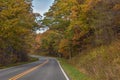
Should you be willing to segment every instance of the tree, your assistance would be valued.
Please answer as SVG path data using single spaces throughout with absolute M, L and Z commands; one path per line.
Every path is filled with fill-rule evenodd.
M 36 23 L 35 24 L 35 19 L 34 15 L 31 11 L 31 4 L 25 3 L 25 1 L 23 0 L 1 0 L 0 3 L 0 46 L 1 44 L 0 49 L 0 56 L 1 54 L 0 58 L 1 60 L 0 64 L 7 64 L 13 62 L 24 61 L 28 60 L 27 52 L 28 54 L 29 52 L 28 48 L 30 48 L 30 44 L 29 44 L 32 39 L 29 37 L 33 35 L 34 26 Z
M 41 45 L 42 49 L 43 49 L 47 50 L 49 55 L 58 56 L 59 55 L 58 52 L 58 45 L 62 37 L 59 33 L 55 32 L 50 30 L 49 32 L 49 30 L 43 34 L 42 38 L 41 42 L 42 40 Z
M 65 55 L 72 54 L 73 57 L 74 56 L 86 49 L 87 49 L 91 46 L 92 47 L 99 46 L 103 45 L 110 44 L 117 35 L 118 37 L 119 31 L 120 33 L 119 24 L 119 3 L 120 1 L 118 0 L 79 0 L 55 0 L 55 1 L 47 13 L 45 13 L 45 17 L 42 21 L 42 25 L 45 26 L 49 27 L 49 31 L 54 31 L 58 33 L 62 36 L 62 39 L 60 40 L 59 47 L 58 51 L 63 52 L 61 53 Z M 73 50 L 67 53 L 66 52 L 66 46 L 65 48 L 63 44 L 66 42 L 67 47 L 68 47 Z M 73 51 L 77 51 L 75 52 L 73 54 Z M 67 44 L 71 43 L 70 44 L 70 45 Z M 64 51 L 66 53 L 63 53 Z

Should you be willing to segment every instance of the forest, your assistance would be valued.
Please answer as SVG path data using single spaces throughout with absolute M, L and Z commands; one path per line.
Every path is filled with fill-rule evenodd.
M 69 63 L 73 65 L 82 72 L 89 76 L 94 80 L 119 80 L 120 78 L 120 0 L 54 0 L 54 4 L 50 7 L 49 11 L 44 14 L 44 18 L 39 21 L 35 18 L 41 16 L 38 14 L 33 13 L 32 9 L 32 5 L 30 1 L 28 0 L 0 0 L 0 66 L 18 62 L 24 62 L 29 60 L 28 54 L 32 53 L 33 54 L 37 54 L 47 56 L 51 56 L 63 58 L 68 60 Z M 36 34 L 36 30 L 40 28 L 45 28 L 49 29 L 45 32 L 41 34 Z M 37 24 L 38 21 L 40 25 Z
M 37 25 L 35 21 L 36 17 L 35 18 L 35 14 L 33 14 L 31 6 L 31 3 L 27 1 L 25 3 L 25 0 L 0 0 L 0 66 L 8 65 L 8 64 L 20 62 L 28 61 L 28 53 L 32 52 L 30 50 L 32 47 L 33 42 L 35 33 L 36 26 L 35 28 L 36 24 Z
M 91 76 L 93 79 L 98 80 L 119 80 L 120 78 L 120 0 L 55 0 L 53 4 L 50 8 L 49 11 L 44 14 L 44 16 L 45 16 L 43 20 L 40 20 L 41 24 L 41 27 L 44 28 L 48 27 L 49 29 L 45 32 L 43 34 L 39 34 L 38 37 L 40 37 L 39 43 L 40 43 L 39 47 L 37 50 L 37 52 L 43 55 L 55 56 L 63 58 L 68 59 L 68 61 L 74 65 L 81 71 Z

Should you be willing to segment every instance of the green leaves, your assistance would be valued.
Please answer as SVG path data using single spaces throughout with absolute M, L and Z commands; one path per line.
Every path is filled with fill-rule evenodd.
M 79 53 L 85 49 L 89 48 L 91 46 L 98 46 L 108 44 L 114 39 L 115 35 L 118 35 L 119 31 L 119 27 L 118 26 L 120 25 L 119 16 L 119 5 L 120 1 L 112 0 L 113 1 L 104 0 L 106 1 L 100 0 L 55 0 L 55 1 L 51 7 L 48 12 L 45 13 L 45 17 L 42 21 L 42 25 L 45 26 L 49 27 L 49 31 L 53 31 L 59 33 L 62 37 L 60 40 L 59 47 L 63 46 L 68 44 L 71 43 L 71 45 L 68 45 L 69 48 L 74 51 L 78 53 Z M 69 54 L 70 52 L 66 53 L 66 52 L 63 48 L 62 54 Z M 49 33 L 47 33 L 48 36 L 52 35 Z M 71 52 L 74 54 L 72 55 L 75 56 L 75 53 Z M 60 51 L 58 47 L 57 51 Z M 57 40 L 56 38 L 53 39 Z M 48 45 L 49 47 L 49 44 Z
M 60 40 L 62 37 L 59 33 L 52 31 L 47 31 L 47 32 L 43 34 L 41 47 L 44 49 L 48 50 L 50 55 L 51 54 L 57 53 L 58 47 L 58 43 L 59 45 Z
M 0 63 L 1 64 L 5 61 L 5 63 L 7 63 L 8 59 L 11 64 L 12 62 L 11 56 L 16 56 L 14 57 L 18 59 L 15 59 L 17 63 L 17 61 L 22 61 L 27 60 L 27 54 L 28 52 L 29 54 L 30 48 L 30 44 L 31 46 L 33 38 L 30 38 L 30 36 L 33 36 L 33 32 L 34 26 L 36 23 L 35 24 L 35 19 L 34 15 L 31 11 L 31 5 L 26 3 L 24 0 L 1 0 L 0 3 L 0 43 L 1 47 L 0 45 L 0 50 L 3 50 L 0 53 L 0 59 L 5 58 L 3 57 L 7 57 L 7 59 L 0 60 L 0 61 L 4 61 Z M 22 58 L 23 54 L 26 58 L 26 59 L 24 59 Z M 31 42 L 31 44 L 29 43 Z

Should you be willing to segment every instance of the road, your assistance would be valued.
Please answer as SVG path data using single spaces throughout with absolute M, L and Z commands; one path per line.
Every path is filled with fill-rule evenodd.
M 38 59 L 40 60 L 32 63 L 27 64 L 14 67 L 6 69 L 0 70 L 0 80 L 67 80 L 60 67 L 56 59 L 52 58 L 40 57 L 42 58 Z

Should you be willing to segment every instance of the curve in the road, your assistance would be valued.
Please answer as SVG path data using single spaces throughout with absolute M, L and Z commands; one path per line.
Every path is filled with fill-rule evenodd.
M 34 67 L 26 71 L 15 76 L 9 79 L 10 80 L 16 80 L 22 77 L 23 76 L 24 76 L 29 73 L 37 69 L 38 68 L 42 67 L 43 66 L 48 63 L 49 60 L 47 59 L 44 63 Z

